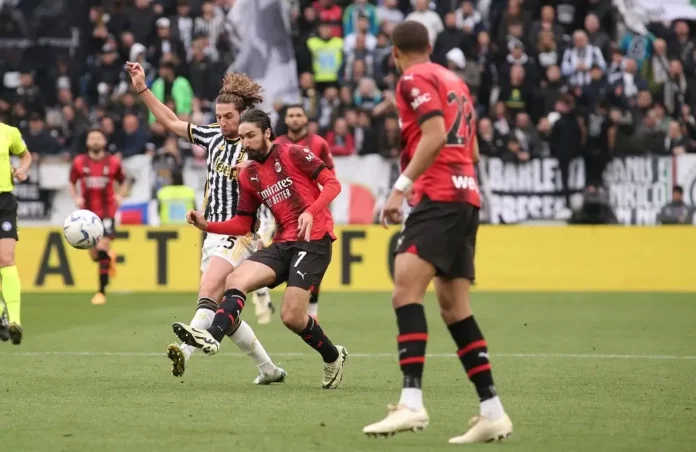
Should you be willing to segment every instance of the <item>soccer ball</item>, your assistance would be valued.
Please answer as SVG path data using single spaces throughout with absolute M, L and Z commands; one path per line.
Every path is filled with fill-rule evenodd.
M 89 249 L 95 247 L 104 235 L 104 228 L 102 222 L 98 216 L 89 210 L 77 210 L 69 215 L 65 220 L 63 232 L 65 238 L 70 245 L 78 249 Z

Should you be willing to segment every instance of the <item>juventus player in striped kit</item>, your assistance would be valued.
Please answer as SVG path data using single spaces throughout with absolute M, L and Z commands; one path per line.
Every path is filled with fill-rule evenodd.
M 240 114 L 246 109 L 262 101 L 261 86 L 244 75 L 231 73 L 225 76 L 222 87 L 216 100 L 216 113 L 217 123 L 207 126 L 196 126 L 179 119 L 176 114 L 158 100 L 147 87 L 143 68 L 137 63 L 128 62 L 126 66 L 137 92 L 155 118 L 169 131 L 206 149 L 208 175 L 206 187 L 205 217 L 210 221 L 224 221 L 234 217 L 239 201 L 239 192 L 236 165 L 247 159 L 237 134 Z M 203 245 L 201 268 L 202 274 L 196 313 L 191 323 L 198 328 L 207 328 L 211 325 L 224 291 L 227 276 L 257 249 L 254 233 L 243 236 L 231 236 L 208 234 Z M 228 335 L 258 366 L 260 372 L 253 384 L 267 384 L 283 381 L 287 374 L 283 369 L 276 367 L 248 324 L 240 320 Z M 170 344 L 168 348 L 168 356 L 172 361 L 172 375 L 182 376 L 189 358 L 195 349 L 189 345 Z

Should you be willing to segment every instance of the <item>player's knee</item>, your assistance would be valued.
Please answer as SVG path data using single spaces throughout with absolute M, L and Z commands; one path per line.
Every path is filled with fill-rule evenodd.
M 418 295 L 412 288 L 405 284 L 401 284 L 395 283 L 395 285 L 392 294 L 392 304 L 394 308 L 397 308 L 404 305 L 416 302 L 422 302 L 422 295 Z
M 295 332 L 301 332 L 305 328 L 307 321 L 306 309 L 303 309 L 297 305 L 293 305 L 293 303 L 284 302 L 281 309 L 281 320 L 287 328 Z
M 199 297 L 204 297 L 209 298 L 215 300 L 219 300 L 224 289 L 224 285 L 223 281 L 218 281 L 208 276 L 204 273 L 201 279 L 199 287 Z
M 3 252 L 1 253 L 0 254 L 0 268 L 11 266 L 15 264 L 14 256 L 14 252 Z

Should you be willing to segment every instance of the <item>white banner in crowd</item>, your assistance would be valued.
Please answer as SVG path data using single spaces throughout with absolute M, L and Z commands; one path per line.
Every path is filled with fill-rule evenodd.
M 493 224 L 511 224 L 523 222 L 531 219 L 558 220 L 568 216 L 559 163 L 555 158 L 535 159 L 525 163 L 505 162 L 499 158 L 482 157 L 478 168 L 481 188 L 484 198 L 484 215 L 487 221 Z M 585 172 L 583 159 L 574 159 L 569 166 L 569 186 L 571 194 L 581 191 L 585 184 Z
M 648 33 L 644 26 L 651 22 L 670 22 L 679 19 L 692 20 L 696 20 L 696 6 L 692 0 L 613 0 L 613 2 L 622 16 L 627 26 L 633 30 L 643 34 Z
M 651 225 L 656 224 L 657 217 L 662 207 L 671 200 L 671 193 L 674 182 L 672 157 L 642 156 L 633 156 L 612 159 L 605 173 L 605 184 L 609 188 L 610 202 L 619 223 L 639 225 Z
M 694 206 L 696 203 L 696 155 L 681 155 L 676 160 L 676 180 L 678 185 L 682 186 L 684 193 L 684 202 L 689 205 Z

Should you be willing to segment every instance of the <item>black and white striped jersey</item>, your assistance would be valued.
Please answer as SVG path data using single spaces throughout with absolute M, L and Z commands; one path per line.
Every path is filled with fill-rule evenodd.
M 189 124 L 189 140 L 193 143 L 202 147 L 207 151 L 207 174 L 206 189 L 203 208 L 207 220 L 215 222 L 228 220 L 236 214 L 239 196 L 239 190 L 237 176 L 237 171 L 233 168 L 247 158 L 239 139 L 232 140 L 225 138 L 217 124 L 206 126 L 201 126 Z

